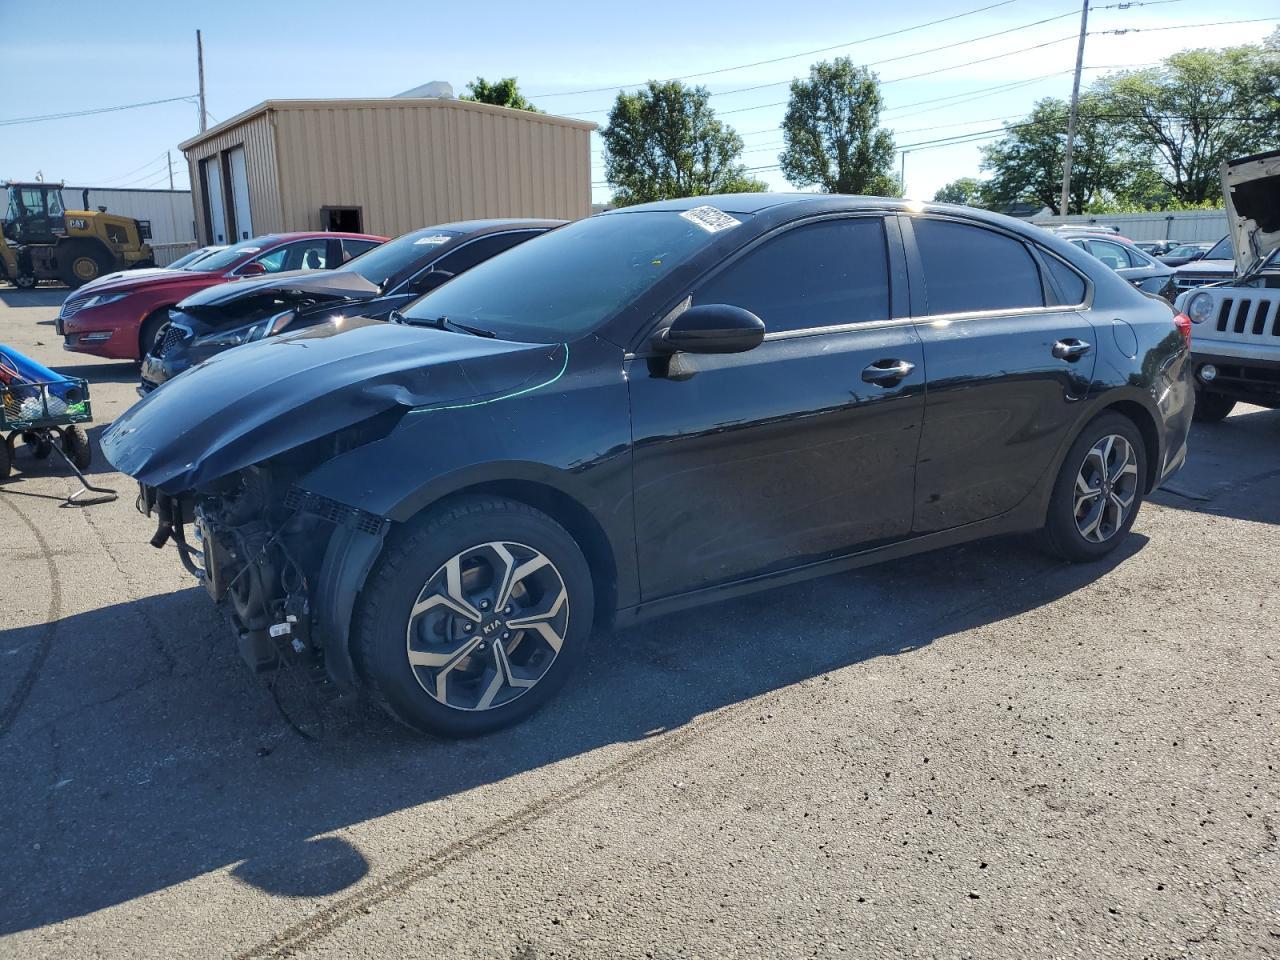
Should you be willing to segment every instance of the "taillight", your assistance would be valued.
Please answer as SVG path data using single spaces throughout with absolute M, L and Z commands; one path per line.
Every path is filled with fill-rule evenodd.
M 1173 323 L 1181 334 L 1188 351 L 1191 347 L 1192 327 L 1192 319 L 1184 313 L 1178 313 L 1173 319 Z

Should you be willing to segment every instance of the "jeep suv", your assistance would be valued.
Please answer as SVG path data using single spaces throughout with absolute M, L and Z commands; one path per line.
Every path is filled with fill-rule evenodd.
M 1185 291 L 1178 298 L 1175 308 L 1191 317 L 1194 327 L 1192 350 L 1197 394 L 1195 418 L 1213 423 L 1223 420 L 1239 401 L 1280 409 L 1280 181 L 1280 150 L 1228 161 L 1220 170 L 1233 252 L 1235 280 Z

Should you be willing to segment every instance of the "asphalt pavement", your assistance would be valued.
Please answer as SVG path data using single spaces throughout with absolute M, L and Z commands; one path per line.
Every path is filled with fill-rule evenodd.
M 149 524 L 134 511 L 132 483 L 96 460 L 93 479 L 122 491 L 118 501 L 79 509 L 61 505 L 77 485 L 53 461 L 22 458 L 0 501 L 0 957 L 464 957 L 535 958 L 690 957 L 1259 958 L 1280 955 L 1280 662 L 1280 413 L 1242 407 L 1221 426 L 1195 427 L 1190 465 L 1144 507 L 1129 542 L 1105 563 L 1076 567 L 1047 558 L 1025 537 L 983 542 L 757 595 L 598 637 L 590 664 L 549 707 L 519 728 L 463 743 L 417 738 L 354 697 L 320 698 L 286 675 L 273 693 L 240 662 L 229 629 L 171 550 L 151 549 Z M 92 383 L 95 435 L 134 401 L 135 368 L 62 352 L 51 323 L 65 291 L 0 291 L 0 341 Z

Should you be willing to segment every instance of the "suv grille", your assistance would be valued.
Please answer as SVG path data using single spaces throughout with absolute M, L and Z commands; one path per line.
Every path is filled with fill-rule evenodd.
M 1230 281 L 1233 277 L 1228 274 L 1203 274 L 1199 275 L 1179 272 L 1175 276 L 1175 283 L 1179 291 L 1194 288 L 1217 282 Z
M 1216 331 L 1235 339 L 1280 338 L 1280 298 L 1275 291 L 1260 290 L 1252 291 L 1241 290 L 1223 298 L 1218 308 L 1215 327 Z

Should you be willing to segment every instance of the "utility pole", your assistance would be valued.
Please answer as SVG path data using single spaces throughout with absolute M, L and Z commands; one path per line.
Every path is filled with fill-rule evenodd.
M 203 55 L 201 30 L 196 30 L 197 50 L 199 129 L 202 134 L 207 128 Z
M 1072 168 L 1072 158 L 1077 117 L 1082 68 L 1087 30 L 1087 22 L 1090 0 L 1083 0 L 1081 21 L 1067 131 L 1062 188 L 1060 202 L 1060 216 L 1065 217 L 1069 214 L 1069 208 Z
M 905 197 L 905 167 L 906 151 L 902 150 L 900 156 L 900 187 Z
M 174 189 L 173 170 L 171 151 L 167 151 L 166 154 L 168 166 L 168 176 L 169 188 L 171 191 Z

